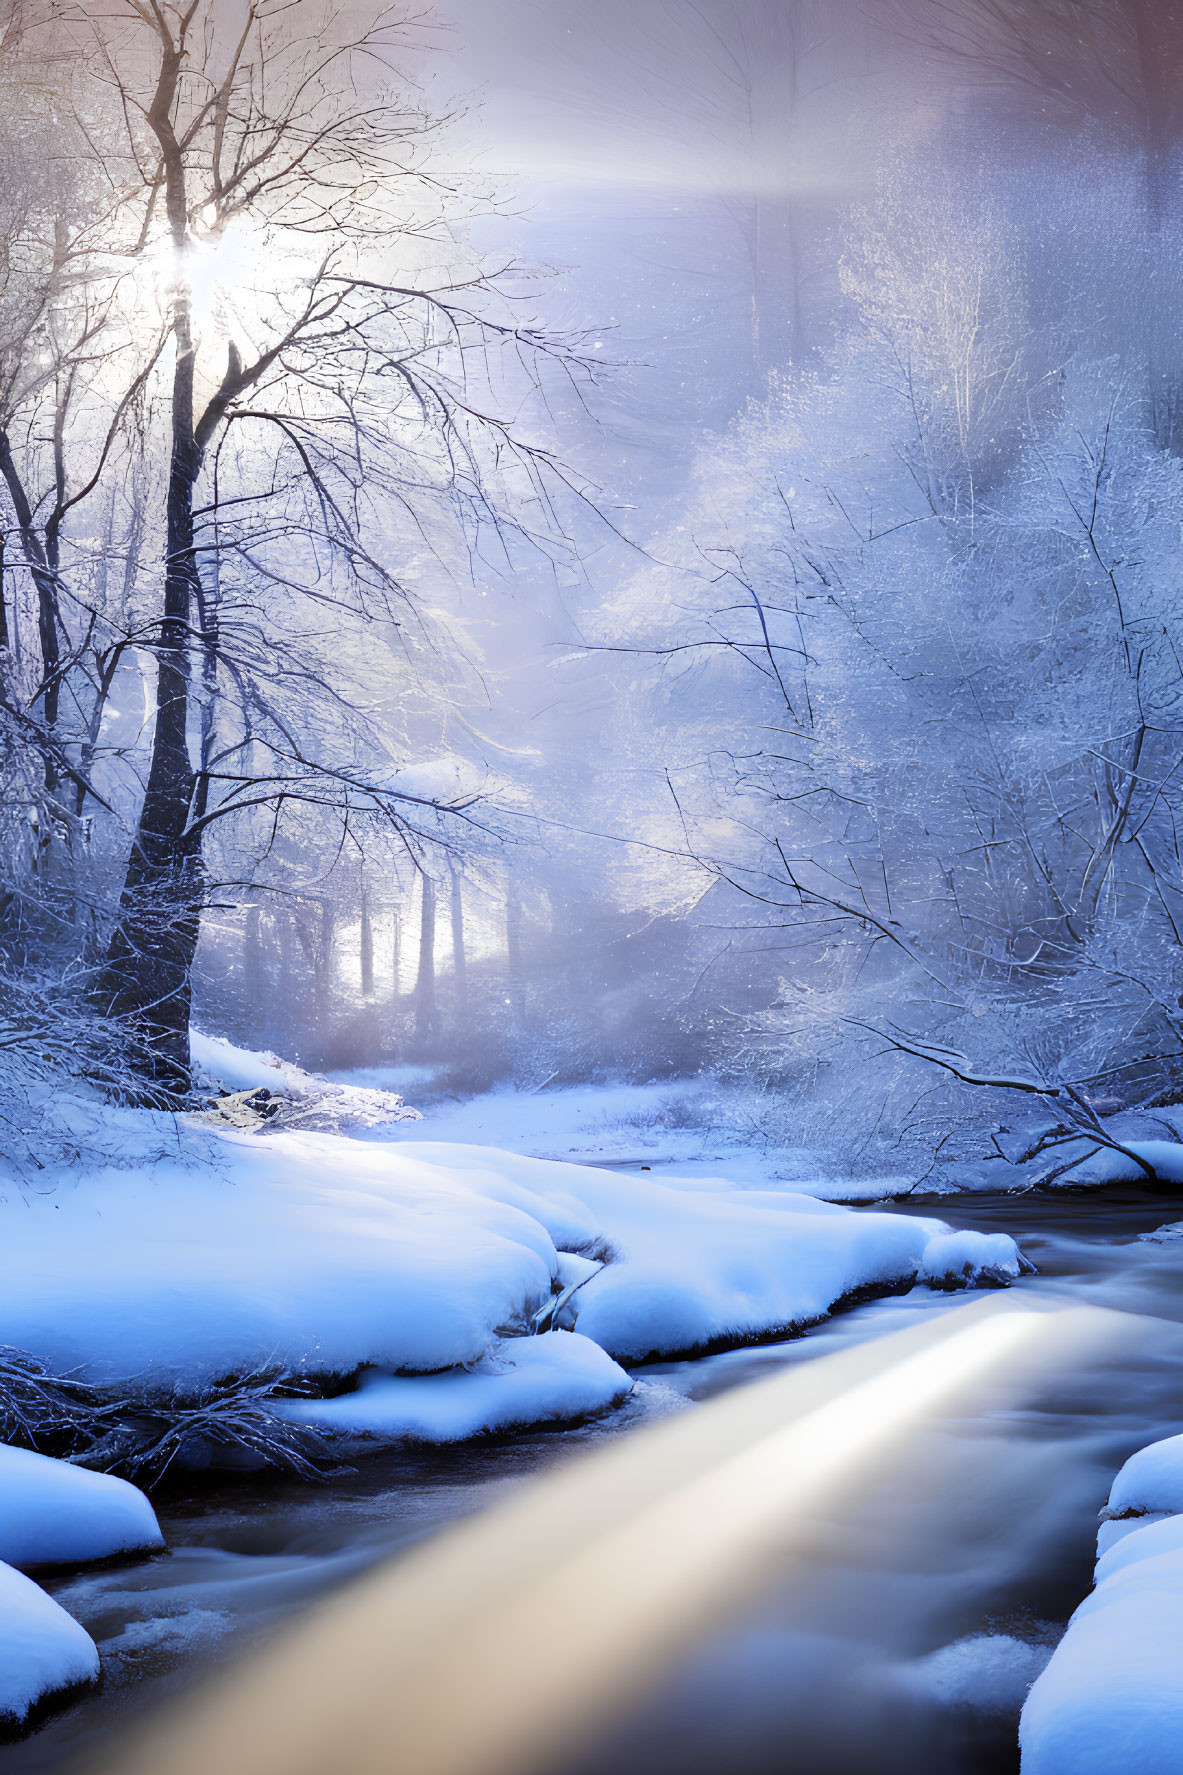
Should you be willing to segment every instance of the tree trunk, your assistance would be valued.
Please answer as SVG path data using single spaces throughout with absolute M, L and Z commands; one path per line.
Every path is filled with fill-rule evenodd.
M 252 1020 L 252 1032 L 258 1038 L 262 1036 L 263 1026 L 262 1020 L 266 994 L 266 980 L 261 931 L 261 913 L 257 903 L 251 903 L 246 909 L 243 927 L 243 980 L 248 1010 Z
M 186 260 L 189 224 L 184 155 L 171 121 L 185 52 L 183 42 L 166 42 L 148 121 L 160 146 L 166 211 L 176 266 L 172 318 L 174 357 L 171 411 L 172 446 L 167 496 L 163 615 L 157 641 L 157 705 L 148 777 L 121 898 L 119 920 L 95 994 L 101 1009 L 127 1020 L 135 1038 L 139 1070 L 167 1097 L 183 1097 L 190 1082 L 189 1028 L 192 966 L 199 936 L 204 887 L 200 838 L 189 826 L 196 781 L 188 744 L 190 688 L 190 632 L 199 589 L 194 540 L 194 491 L 202 459 L 195 433 L 194 398 L 195 353 Z
M 175 326 L 177 355 L 173 381 L 173 448 L 168 491 L 163 615 L 157 646 L 157 707 L 148 780 L 121 897 L 119 919 L 96 995 L 102 1009 L 129 1021 L 136 1039 L 141 1071 L 168 1094 L 182 1094 L 188 1089 L 191 974 L 199 933 L 204 888 L 199 841 L 187 829 L 196 780 L 188 745 L 190 675 L 189 634 L 197 575 L 194 551 L 193 498 L 199 464 L 193 434 L 194 358 L 187 301 L 179 298 Z
M 319 911 L 319 927 L 315 938 L 313 958 L 313 978 L 314 1004 L 318 1038 L 322 1046 L 326 1044 L 330 1018 L 332 994 L 331 990 L 336 928 L 335 909 L 327 899 L 321 903 Z
M 434 880 L 424 872 L 421 876 L 422 891 L 418 970 L 415 992 L 415 1033 L 418 1040 L 425 1040 L 435 1031 L 436 1019 L 434 947 L 435 941 L 436 897 Z
M 10 642 L 9 631 L 6 550 L 7 537 L 5 532 L 0 529 L 0 650 L 7 652 Z
M 451 876 L 451 929 L 453 956 L 453 972 L 455 988 L 455 1005 L 458 1022 L 463 1022 L 467 1013 L 467 977 L 461 878 L 459 870 L 453 869 Z
M 368 999 L 373 998 L 374 988 L 374 964 L 372 927 L 367 896 L 363 885 L 361 900 L 360 935 L 360 985 L 363 998 Z

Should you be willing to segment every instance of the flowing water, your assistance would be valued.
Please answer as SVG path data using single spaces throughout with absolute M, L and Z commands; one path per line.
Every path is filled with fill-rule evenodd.
M 1138 1237 L 1183 1214 L 1183 1199 L 1129 1189 L 1083 1195 L 974 1197 L 897 1204 L 903 1211 L 937 1213 L 952 1224 L 1013 1232 L 1041 1273 L 1022 1288 L 1139 1316 L 1122 1348 L 1044 1383 L 1017 1402 L 962 1419 L 946 1414 L 928 1423 L 858 1501 L 819 1525 L 808 1556 L 771 1571 L 764 1595 L 682 1665 L 641 1711 L 606 1724 L 601 1741 L 555 1767 L 555 1775 L 758 1774 L 795 1770 L 804 1775 L 983 1775 L 1018 1768 L 1013 1731 L 1022 1694 L 1090 1582 L 1098 1513 L 1116 1467 L 1142 1444 L 1183 1428 L 1183 1240 L 1154 1244 Z M 169 1552 L 143 1563 L 47 1580 L 47 1586 L 98 1640 L 106 1673 L 102 1692 L 50 1720 L 35 1736 L 0 1749 L 0 1775 L 64 1770 L 110 1743 L 131 1718 L 242 1650 L 300 1604 L 482 1505 L 574 1447 L 626 1430 L 669 1389 L 691 1402 L 845 1345 L 882 1335 L 965 1299 L 920 1291 L 860 1307 L 791 1342 L 644 1369 L 640 1401 L 606 1424 L 443 1450 L 387 1453 L 320 1487 L 242 1480 L 169 1493 L 157 1501 Z

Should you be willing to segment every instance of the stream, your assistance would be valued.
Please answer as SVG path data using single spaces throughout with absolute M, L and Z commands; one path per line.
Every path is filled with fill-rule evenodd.
M 1017 1287 L 1143 1317 L 1121 1356 L 1062 1373 L 1018 1406 L 930 1420 L 858 1506 L 822 1523 L 807 1558 L 770 1574 L 764 1595 L 682 1664 L 648 1703 L 554 1771 L 554 1775 L 733 1774 L 999 1775 L 1019 1767 L 1013 1728 L 1022 1693 L 1090 1583 L 1098 1514 L 1117 1466 L 1140 1445 L 1183 1428 L 1183 1239 L 1155 1244 L 1138 1237 L 1183 1215 L 1183 1198 L 1130 1188 L 1054 1196 L 985 1194 L 881 1205 L 941 1217 L 954 1226 L 1010 1231 L 1040 1272 Z M 919 1291 L 853 1308 L 794 1341 L 639 1369 L 641 1399 L 601 1424 L 440 1449 L 406 1449 L 374 1456 L 324 1485 L 241 1479 L 168 1491 L 155 1500 L 169 1551 L 147 1562 L 46 1579 L 46 1586 L 98 1641 L 106 1674 L 102 1691 L 53 1717 L 32 1737 L 0 1748 L 0 1775 L 32 1775 L 71 1767 L 113 1741 L 131 1719 L 243 1650 L 301 1604 L 483 1505 L 576 1447 L 628 1430 L 670 1390 L 691 1402 L 960 1304 L 967 1296 Z

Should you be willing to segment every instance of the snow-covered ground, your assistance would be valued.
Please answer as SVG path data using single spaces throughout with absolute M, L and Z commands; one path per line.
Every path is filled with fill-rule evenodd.
M 1020 1187 L 1063 1165 L 1062 1184 L 1138 1181 L 1146 1175 L 1134 1158 L 1110 1148 L 1098 1151 L 1086 1136 L 1015 1166 L 993 1151 L 985 1132 L 975 1144 L 980 1157 L 940 1162 L 924 1174 L 836 1170 L 833 1155 L 769 1136 L 768 1128 L 784 1121 L 780 1113 L 769 1115 L 769 1101 L 750 1088 L 709 1078 L 523 1089 L 507 1084 L 464 1099 L 439 1093 L 427 1068 L 371 1068 L 330 1075 L 336 1087 L 363 1088 L 375 1094 L 405 1091 L 422 1113 L 420 1124 L 376 1129 L 376 1137 L 494 1145 L 533 1156 L 650 1170 L 654 1176 L 705 1177 L 722 1175 L 743 1188 L 783 1187 L 834 1201 L 876 1202 L 921 1188 L 932 1194 Z M 1183 1181 L 1183 1105 L 1146 1112 L 1127 1112 L 1105 1119 L 1106 1131 L 1152 1165 L 1162 1180 Z M 1006 1139 L 1006 1149 L 1017 1155 L 1027 1138 L 1016 1133 Z
M 748 1091 L 707 1079 L 601 1084 L 523 1089 L 507 1084 L 467 1098 L 438 1095 L 425 1068 L 362 1069 L 329 1075 L 335 1083 L 377 1091 L 402 1092 L 421 1110 L 422 1125 L 384 1131 L 382 1138 L 428 1138 L 439 1141 L 496 1146 L 534 1157 L 634 1168 L 647 1167 L 656 1175 L 717 1176 L 722 1171 L 733 1183 L 750 1187 L 789 1184 L 800 1193 L 862 1201 L 879 1199 L 907 1189 L 915 1179 L 902 1174 L 837 1178 L 809 1146 L 772 1144 L 760 1133 L 757 1102 Z
M 907 1287 L 918 1279 L 944 1286 L 1017 1277 L 1020 1256 L 1005 1235 L 951 1234 L 940 1220 L 853 1210 L 787 1189 L 742 1187 L 727 1175 L 653 1176 L 517 1154 L 494 1146 L 405 1136 L 434 1132 L 430 1123 L 373 1125 L 373 1090 L 358 1098 L 360 1130 L 328 1134 L 269 1120 L 244 1129 L 211 1116 L 172 1119 L 132 1110 L 106 1110 L 105 1160 L 39 1175 L 35 1191 L 13 1178 L 0 1197 L 0 1340 L 49 1364 L 140 1396 L 190 1390 L 224 1375 L 266 1369 L 347 1381 L 366 1368 L 407 1375 L 484 1367 L 490 1425 L 508 1421 L 497 1397 L 529 1394 L 521 1364 L 505 1362 L 505 1340 L 546 1329 L 583 1334 L 555 1340 L 541 1417 L 562 1418 L 555 1363 L 567 1362 L 572 1418 L 588 1410 L 586 1338 L 620 1363 L 755 1340 L 815 1322 L 852 1294 Z M 200 1056 L 208 1071 L 221 1066 L 227 1087 L 245 1091 L 270 1062 L 208 1041 Z M 334 1126 L 348 1121 L 351 1088 L 339 1086 L 328 1109 Z M 600 1366 L 599 1405 L 619 1395 L 623 1383 Z M 293 1070 L 274 1064 L 272 1085 L 290 1092 Z M 318 1086 L 301 1073 L 296 1089 L 315 1099 Z
M 1151 1444 L 1130 1457 L 1114 1481 L 1101 1532 L 1093 1592 L 1076 1611 L 1061 1642 L 1032 1689 L 1021 1718 L 1022 1775 L 1177 1775 L 1183 1756 L 1183 1434 Z

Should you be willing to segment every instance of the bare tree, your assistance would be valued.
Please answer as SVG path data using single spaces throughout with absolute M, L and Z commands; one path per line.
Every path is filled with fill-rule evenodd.
M 899 0 L 893 9 L 898 29 L 928 56 L 936 55 L 975 83 L 1033 110 L 1041 124 L 1049 116 L 1135 151 L 1140 165 L 1145 204 L 1147 261 L 1141 280 L 1150 282 L 1145 312 L 1149 412 L 1153 432 L 1161 447 L 1183 451 L 1183 359 L 1176 327 L 1164 323 L 1177 280 L 1178 231 L 1183 218 L 1179 197 L 1183 134 L 1183 7 L 1174 0 L 917 0 Z
M 15 453 L 0 452 L 20 542 L 42 605 L 42 691 L 35 716 L 54 792 L 60 775 L 87 789 L 80 762 L 114 678 L 149 655 L 155 679 L 146 768 L 116 922 L 94 1003 L 138 1031 L 154 1086 L 182 1094 L 187 1085 L 190 976 L 209 880 L 206 858 L 212 835 L 230 820 L 276 825 L 298 806 L 353 829 L 383 823 L 413 850 L 437 838 L 439 812 L 470 820 L 471 797 L 438 800 L 406 791 L 342 678 L 340 625 L 374 625 L 394 639 L 417 622 L 413 562 L 446 555 L 458 525 L 502 524 L 515 501 L 531 537 L 553 524 L 552 494 L 568 485 L 552 456 L 513 424 L 547 375 L 582 368 L 577 343 L 550 336 L 524 316 L 512 267 L 482 265 L 456 236 L 471 194 L 430 160 L 434 123 L 398 75 L 419 31 L 413 16 L 384 11 L 360 34 L 331 3 L 306 6 L 298 34 L 284 0 L 118 0 L 103 11 L 66 0 L 48 4 L 21 39 L 22 54 L 66 57 L 76 126 L 99 117 L 92 152 L 110 190 L 104 237 L 74 248 L 71 275 L 88 294 L 57 379 L 49 516 L 37 516 Z M 53 738 L 63 673 L 59 539 L 73 510 L 138 452 L 148 471 L 137 504 L 141 615 L 100 638 L 84 626 L 92 694 L 73 755 Z M 102 326 L 103 375 L 85 385 L 72 369 Z M 89 439 L 86 467 L 70 466 L 77 432 Z M 161 563 L 154 585 L 143 564 L 153 546 Z M 237 252 L 241 268 L 227 278 L 218 264 Z M 73 402 L 86 404 L 87 427 L 71 417 Z

